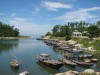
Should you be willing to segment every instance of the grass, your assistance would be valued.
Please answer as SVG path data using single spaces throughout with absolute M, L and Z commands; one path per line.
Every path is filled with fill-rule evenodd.
M 89 47 L 93 47 L 94 50 L 100 51 L 100 39 L 95 39 L 83 38 L 76 37 L 72 37 L 72 40 L 77 41 L 77 43 L 84 44 L 82 45 L 86 48 Z M 65 37 L 52 37 L 50 39 L 65 40 Z
M 90 46 L 94 48 L 94 50 L 100 51 L 100 40 L 96 39 L 95 40 L 93 39 L 84 38 L 72 37 L 72 40 L 74 40 L 81 44 L 83 44 L 84 47 L 90 47 Z

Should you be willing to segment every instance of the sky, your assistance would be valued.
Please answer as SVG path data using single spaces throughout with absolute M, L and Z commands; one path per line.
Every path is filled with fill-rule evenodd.
M 91 23 L 95 23 L 100 20 L 100 0 L 0 0 L 0 21 L 2 21 L 4 23 L 8 24 L 12 26 L 13 25 L 14 27 L 19 29 L 20 33 L 20 35 L 36 36 L 40 36 L 45 34 L 52 29 L 54 25 L 58 25 L 58 24 L 62 25 L 67 23 L 68 22 L 76 22 L 83 21 Z

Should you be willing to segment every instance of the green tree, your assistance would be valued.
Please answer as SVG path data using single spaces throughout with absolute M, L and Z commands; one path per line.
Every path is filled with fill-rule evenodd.
M 53 36 L 54 36 L 58 37 L 60 34 L 60 25 L 57 25 L 53 27 L 52 32 Z
M 93 25 L 89 27 L 88 28 L 89 37 L 91 38 L 100 36 L 100 30 L 97 26 Z
M 100 21 L 98 21 L 96 25 L 96 26 L 100 28 Z
M 3 37 L 10 37 L 8 36 L 12 37 L 16 37 L 19 36 L 19 29 L 15 28 L 13 27 L 15 26 L 11 26 L 7 24 L 5 24 L 1 22 L 0 23 L 0 36 Z
M 47 32 L 45 36 L 51 36 L 52 35 L 51 32 Z

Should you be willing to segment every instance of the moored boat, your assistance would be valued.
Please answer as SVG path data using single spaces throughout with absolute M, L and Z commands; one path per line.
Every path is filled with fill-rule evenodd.
M 72 58 L 92 58 L 94 56 L 91 54 L 74 54 L 73 53 Z
M 74 61 L 75 63 L 81 66 L 92 66 L 93 64 L 94 63 L 86 62 L 78 61 Z
M 94 56 L 91 54 L 81 54 L 80 53 L 79 58 L 92 58 Z
M 69 49 L 65 51 L 68 51 L 66 52 L 73 53 L 79 53 L 84 51 L 81 50 L 76 50 L 72 49 L 72 50 Z
M 27 71 L 25 71 L 19 74 L 20 75 L 28 75 L 30 73 Z
M 17 60 L 13 59 L 10 63 L 11 66 L 15 68 L 19 67 L 19 62 Z
M 59 60 L 61 61 L 66 65 L 74 67 L 78 65 L 77 64 L 71 61 L 66 59 L 61 59 L 63 60 Z
M 89 60 L 91 60 L 91 62 L 97 62 L 99 60 L 95 58 L 93 58 Z
M 84 59 L 85 62 L 97 62 L 99 60 L 95 58 L 90 58 L 92 59 Z
M 59 61 L 51 59 L 49 54 L 41 54 L 37 56 L 38 61 L 50 67 L 56 69 L 60 69 L 58 68 L 62 67 L 63 63 Z

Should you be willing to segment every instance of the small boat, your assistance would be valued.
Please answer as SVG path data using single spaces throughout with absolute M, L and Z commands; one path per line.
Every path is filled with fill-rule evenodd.
M 19 67 L 19 62 L 17 60 L 13 59 L 10 63 L 11 66 L 15 68 Z
M 84 62 L 90 63 L 92 61 L 89 59 L 84 59 Z
M 59 47 L 60 50 L 65 50 L 71 48 L 69 47 L 65 46 L 67 47 Z
M 91 60 L 91 62 L 97 62 L 99 60 L 95 58 L 93 58 L 89 60 Z
M 38 61 L 50 67 L 56 69 L 60 69 L 58 68 L 62 67 L 63 63 L 59 61 L 51 59 L 49 54 L 46 54 L 42 53 L 44 54 L 39 54 L 37 57 Z
M 84 51 L 81 50 L 66 50 L 67 52 L 72 53 L 79 53 Z
M 86 62 L 74 61 L 75 63 L 81 66 L 92 66 L 93 64 L 94 63 Z
M 63 60 L 59 60 L 61 61 L 66 65 L 74 67 L 78 65 L 77 64 L 71 61 L 66 59 L 61 59 Z
M 81 54 L 80 53 L 79 58 L 92 58 L 94 56 L 91 54 Z
M 25 71 L 19 74 L 20 75 L 28 75 L 30 73 L 27 71 Z
M 73 53 L 72 58 L 92 58 L 94 56 L 91 54 L 74 54 Z
M 99 60 L 95 58 L 90 58 L 92 59 L 84 59 L 86 63 L 87 62 L 97 62 Z

